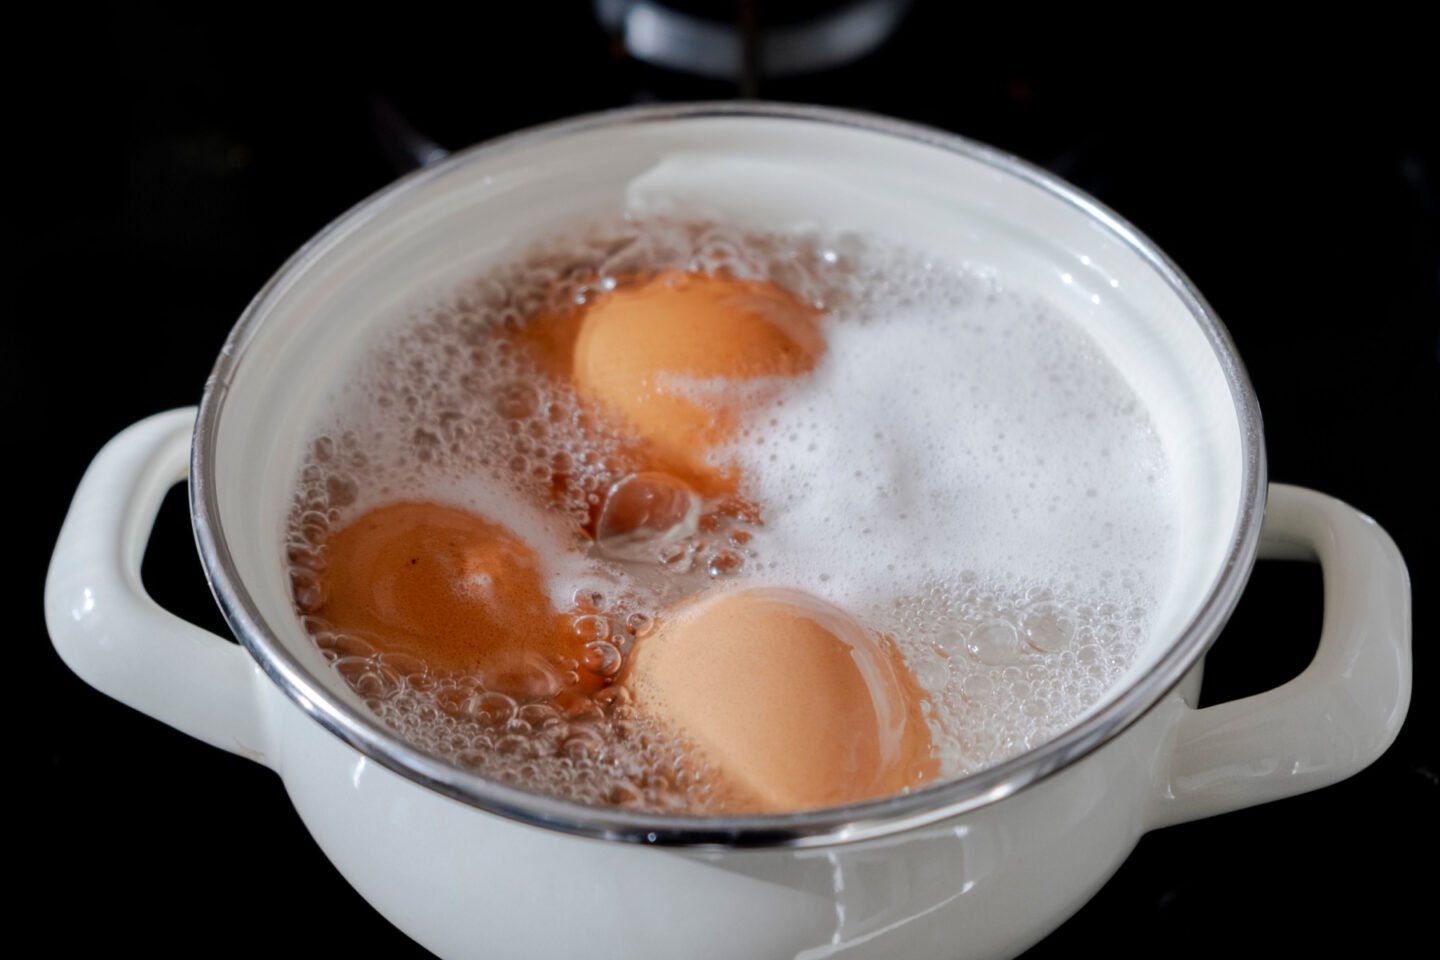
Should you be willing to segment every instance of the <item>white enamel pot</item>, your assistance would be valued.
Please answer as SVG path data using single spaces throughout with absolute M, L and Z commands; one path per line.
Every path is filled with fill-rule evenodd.
M 466 151 L 400 181 L 346 214 L 299 251 L 253 301 L 227 341 L 197 411 L 177 410 L 134 424 L 101 450 L 81 483 L 55 549 L 46 589 L 46 617 L 55 647 L 73 671 L 103 692 L 201 739 L 274 768 L 319 845 L 363 896 L 399 928 L 442 957 L 563 955 L 579 929 L 595 957 L 998 957 L 1015 955 L 1056 927 L 1103 884 L 1147 830 L 1320 788 L 1357 772 L 1385 751 L 1401 725 L 1410 695 L 1410 598 L 1406 569 L 1391 539 L 1362 513 L 1317 492 L 1267 483 L 1258 409 L 1228 336 L 1197 292 L 1154 246 L 1111 212 L 1036 168 L 971 142 L 907 124 L 839 111 L 751 104 L 630 109 L 551 125 Z M 721 178 L 777 224 L 814 221 L 895 234 L 1058 305 L 1087 330 L 1150 409 L 1181 495 L 1180 558 L 1151 643 L 1103 701 L 1057 739 L 979 774 L 900 797 L 799 815 L 682 820 L 575 805 L 487 781 L 414 750 L 374 720 L 301 630 L 287 586 L 281 536 L 313 411 L 374 329 L 577 218 L 615 213 L 637 190 L 705 193 Z M 1195 710 L 1202 658 L 1233 608 L 1257 555 L 1319 561 L 1325 585 L 1324 625 L 1316 659 L 1296 680 L 1255 697 Z M 162 497 L 188 470 L 193 520 L 205 570 L 240 647 L 170 616 L 145 595 L 138 573 L 142 551 Z M 553 923 L 554 902 L 565 903 L 565 924 Z

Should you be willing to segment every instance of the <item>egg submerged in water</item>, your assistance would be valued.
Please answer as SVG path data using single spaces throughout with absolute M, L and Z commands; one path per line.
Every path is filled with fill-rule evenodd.
M 664 617 L 657 631 L 637 644 L 621 680 L 630 689 L 638 707 L 685 737 L 714 770 L 728 811 L 756 813 L 783 812 L 846 804 L 897 793 L 932 779 L 937 771 L 923 710 L 924 696 L 891 642 L 863 628 L 841 609 L 797 590 L 752 587 L 682 604 Z
M 709 462 L 709 451 L 734 437 L 747 397 L 733 388 L 772 379 L 793 377 L 811 371 L 824 351 L 817 310 L 773 283 L 671 271 L 603 295 L 583 312 L 573 346 L 572 375 L 575 392 L 638 441 L 652 468 L 671 472 L 707 495 L 733 492 L 739 480 L 734 471 Z
M 475 513 L 431 502 L 398 502 L 373 509 L 333 535 L 327 544 L 327 562 L 321 574 L 321 601 L 310 613 L 385 653 L 415 656 L 434 670 L 458 671 L 483 677 L 490 688 L 522 699 L 553 694 L 558 687 L 556 662 L 578 654 L 574 633 L 550 602 L 536 551 L 507 528 Z

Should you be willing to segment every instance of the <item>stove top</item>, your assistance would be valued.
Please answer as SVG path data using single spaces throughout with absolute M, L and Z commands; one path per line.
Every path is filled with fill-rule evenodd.
M 1154 239 L 1193 280 L 1231 331 L 1261 401 L 1272 479 L 1318 488 L 1371 513 L 1399 542 L 1415 585 L 1415 698 L 1397 744 L 1361 775 L 1315 794 L 1148 834 L 1103 891 L 1026 957 L 1064 957 L 1101 944 L 1122 954 L 1305 951 L 1355 944 L 1389 949 L 1431 931 L 1431 876 L 1440 785 L 1434 701 L 1435 479 L 1428 466 L 1440 426 L 1440 160 L 1433 134 L 1440 104 L 1434 73 L 1402 23 L 1386 35 L 1355 28 L 1106 21 L 1087 7 L 1051 23 L 1003 21 L 940 3 L 600 4 L 444 10 L 420 4 L 375 20 L 294 11 L 117 9 L 65 29 L 53 61 L 83 94 L 31 90 L 19 116 L 15 281 L 20 292 L 4 379 L 24 451 L 46 466 L 25 506 L 21 652 L 29 718 L 44 718 L 44 736 L 23 737 L 25 827 L 37 830 L 19 868 L 28 905 L 12 922 L 69 949 L 140 946 L 153 956 L 290 951 L 425 956 L 362 901 L 318 852 L 269 771 L 191 740 L 90 690 L 64 668 L 46 641 L 39 603 L 45 564 L 71 493 L 91 456 L 115 431 L 152 412 L 195 403 L 222 340 L 250 297 L 297 246 L 354 203 L 439 153 L 539 122 L 632 103 L 751 96 L 844 106 L 915 120 L 986 142 L 1042 165 L 1100 199 Z M 1322 596 L 1317 567 L 1263 562 L 1207 666 L 1207 703 L 1270 689 L 1305 667 L 1319 632 Z M 205 586 L 180 489 L 167 500 L 145 564 L 145 581 L 163 606 L 228 636 Z M 720 65 L 689 71 L 630 35 L 636 6 L 729 30 L 735 46 Z M 894 18 L 828 55 L 774 60 L 775 37 L 857 6 Z

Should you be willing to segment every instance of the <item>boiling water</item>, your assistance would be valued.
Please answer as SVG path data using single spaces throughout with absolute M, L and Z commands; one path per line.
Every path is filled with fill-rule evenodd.
M 724 812 L 700 756 L 632 706 L 622 686 L 578 696 L 572 686 L 583 673 L 612 678 L 667 605 L 697 592 L 763 584 L 793 587 L 824 598 L 895 641 L 929 699 L 927 717 L 943 777 L 960 776 L 1033 747 L 1075 721 L 1136 658 L 1175 559 L 1174 498 L 1160 441 L 1130 388 L 1081 330 L 1052 307 L 914 251 L 849 235 L 755 233 L 704 223 L 652 218 L 595 225 L 487 273 L 445 302 L 396 323 L 338 389 L 318 427 L 298 485 L 287 541 L 295 600 L 308 631 L 354 690 L 398 733 L 437 755 L 497 779 L 581 801 L 695 813 Z M 669 268 L 774 282 L 824 310 L 825 353 L 813 373 L 781 382 L 752 384 L 743 429 L 712 459 L 740 467 L 741 496 L 705 500 L 634 469 L 627 438 L 585 411 L 567 381 L 549 376 L 522 341 L 630 277 Z M 550 598 L 586 643 L 577 661 L 534 665 L 533 695 L 517 699 L 487 688 L 484 677 L 438 670 L 412 657 L 381 653 L 316 616 L 327 536 L 372 507 L 395 500 L 430 500 L 468 509 L 504 523 L 539 554 Z M 649 537 L 607 537 L 607 508 L 638 491 L 674 514 Z M 702 396 L 738 390 L 734 384 L 676 381 L 663 389 Z

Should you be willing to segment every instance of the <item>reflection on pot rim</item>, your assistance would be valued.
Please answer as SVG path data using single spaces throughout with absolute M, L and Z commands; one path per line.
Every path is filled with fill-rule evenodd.
M 1189 281 L 1146 237 L 1095 201 L 1025 161 L 956 136 L 897 121 L 841 110 L 756 103 L 720 103 L 631 108 L 577 118 L 514 134 L 460 152 L 396 182 L 348 211 L 299 250 L 258 293 L 229 335 L 205 391 L 195 429 L 190 474 L 191 510 L 201 555 L 214 592 L 229 625 L 273 681 L 312 718 L 354 748 L 401 775 L 462 802 L 522 822 L 595 838 L 690 847 L 818 846 L 883 836 L 931 823 L 996 802 L 1084 757 L 1132 724 L 1174 687 L 1204 652 L 1232 611 L 1255 560 L 1264 505 L 1266 473 L 1260 418 L 1255 396 L 1227 333 Z M 426 755 L 321 685 L 271 632 L 238 575 L 219 517 L 215 477 L 215 446 L 225 399 L 249 342 L 289 283 L 342 241 L 364 228 L 374 215 L 411 195 L 416 189 L 470 164 L 593 129 L 704 118 L 770 119 L 845 127 L 940 149 L 979 162 L 1073 207 L 1142 259 L 1181 302 L 1214 351 L 1234 403 L 1243 451 L 1240 503 L 1225 560 L 1202 605 L 1179 636 L 1137 680 L 1075 726 L 1031 751 L 966 778 L 867 803 L 785 815 L 715 818 L 664 817 L 572 803 L 490 781 Z

